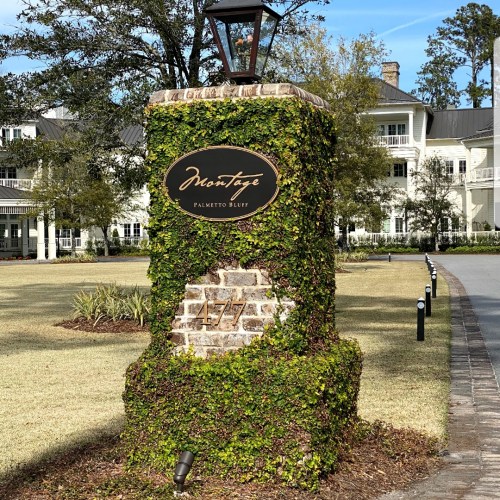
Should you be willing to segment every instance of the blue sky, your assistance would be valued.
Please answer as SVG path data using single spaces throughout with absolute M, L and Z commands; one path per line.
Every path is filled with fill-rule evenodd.
M 415 87 L 416 73 L 426 60 L 425 53 L 427 35 L 433 34 L 444 18 L 453 15 L 460 6 L 468 4 L 468 0 L 459 1 L 449 0 L 420 0 L 416 2 L 407 2 L 400 0 L 386 0 L 382 3 L 371 0 L 332 0 L 330 5 L 321 7 L 310 3 L 309 11 L 323 14 L 326 18 L 326 26 L 330 34 L 334 36 L 341 35 L 348 38 L 353 38 L 362 33 L 373 31 L 383 40 L 390 53 L 389 60 L 400 62 L 400 88 L 409 92 Z M 0 30 L 4 32 L 12 30 L 11 26 L 15 24 L 15 15 L 21 8 L 20 0 L 3 0 L 0 12 Z M 1 72 L 13 71 L 18 72 L 23 70 L 26 62 L 10 60 L 0 68 Z M 479 3 L 487 3 L 500 15 L 500 0 Z

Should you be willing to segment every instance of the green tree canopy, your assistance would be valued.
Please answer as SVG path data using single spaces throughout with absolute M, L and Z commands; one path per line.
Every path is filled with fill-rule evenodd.
M 220 65 L 215 56 L 215 49 L 203 12 L 215 0 L 24 0 L 25 8 L 18 14 L 19 28 L 14 34 L 0 36 L 0 54 L 7 56 L 25 56 L 46 65 L 45 69 L 30 75 L 22 92 L 34 100 L 35 106 L 48 108 L 64 104 L 73 112 L 80 112 L 86 97 L 120 104 L 120 108 L 135 112 L 135 121 L 141 116 L 146 99 L 154 90 L 174 88 L 194 87 L 220 80 Z M 330 0 L 274 0 L 273 4 L 284 16 L 282 31 L 298 30 L 312 17 L 305 8 L 309 3 L 324 4 Z
M 438 27 L 435 34 L 429 37 L 426 52 L 429 59 L 422 67 L 418 74 L 417 87 L 414 94 L 425 100 L 438 109 L 444 109 L 449 104 L 458 104 L 460 94 L 465 95 L 474 108 L 480 107 L 482 102 L 487 98 L 492 96 L 493 82 L 493 46 L 495 38 L 500 36 L 500 17 L 494 13 L 490 6 L 472 2 L 459 8 L 453 17 L 448 17 L 443 20 L 443 26 Z M 458 68 L 466 68 L 470 78 L 466 88 L 458 90 L 453 78 Z M 481 73 L 488 65 L 490 69 L 490 78 L 481 80 Z
M 438 248 L 439 236 L 442 231 L 442 221 L 446 218 L 457 219 L 462 215 L 457 209 L 452 197 L 453 187 L 453 176 L 448 173 L 445 160 L 435 155 L 425 159 L 411 174 L 414 190 L 414 197 L 408 197 L 402 205 L 410 217 L 410 225 L 413 230 L 422 230 L 430 233 L 435 245 L 436 252 Z
M 361 220 L 365 226 L 379 225 L 384 216 L 382 200 L 387 201 L 391 196 L 391 187 L 385 182 L 390 162 L 387 150 L 375 143 L 376 132 L 374 119 L 366 112 L 377 107 L 380 94 L 380 81 L 377 77 L 387 53 L 382 42 L 377 41 L 373 33 L 362 35 L 352 40 L 341 38 L 335 41 L 328 37 L 325 30 L 317 25 L 312 25 L 302 39 L 291 39 L 287 43 L 281 42 L 276 48 L 278 61 L 272 69 L 279 78 L 293 82 L 331 103 L 337 126 L 337 143 L 333 154 L 336 167 L 335 192 L 331 195 L 338 223 L 343 226 Z

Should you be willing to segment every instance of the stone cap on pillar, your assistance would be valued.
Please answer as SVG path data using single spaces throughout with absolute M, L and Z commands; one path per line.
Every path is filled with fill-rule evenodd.
M 278 83 L 276 84 L 229 85 L 224 85 L 213 87 L 208 87 L 177 89 L 157 91 L 150 97 L 149 104 L 162 104 L 166 105 L 197 100 L 215 100 L 245 98 L 266 98 L 275 97 L 279 98 L 296 97 L 312 104 L 317 107 L 330 110 L 331 106 L 327 101 L 292 84 L 284 83 Z

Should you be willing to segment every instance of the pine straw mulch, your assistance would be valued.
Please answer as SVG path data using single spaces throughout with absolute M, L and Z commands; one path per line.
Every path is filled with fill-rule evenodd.
M 438 456 L 435 442 L 414 431 L 408 430 L 398 430 L 379 422 L 372 425 L 362 424 L 365 430 L 361 439 L 351 445 L 351 449 L 343 453 L 338 470 L 321 481 L 319 492 L 312 493 L 276 484 L 241 483 L 212 478 L 187 478 L 185 489 L 191 498 L 213 500 L 239 499 L 244 500 L 274 500 L 281 499 L 304 500 L 324 500 L 328 499 L 361 500 L 373 499 L 386 492 L 405 488 L 411 483 L 425 478 L 439 469 L 442 463 Z M 50 461 L 21 469 L 0 484 L 0 498 L 7 500 L 59 500 L 109 498 L 131 500 L 173 498 L 173 478 L 143 471 L 127 471 L 125 465 L 125 452 L 117 436 L 66 453 Z
M 55 326 L 59 326 L 67 329 L 80 331 L 102 333 L 125 333 L 146 332 L 150 331 L 148 323 L 142 326 L 136 321 L 127 319 L 113 321 L 111 320 L 101 320 L 96 323 L 94 320 L 87 320 L 82 317 L 76 319 L 63 321 L 56 324 Z

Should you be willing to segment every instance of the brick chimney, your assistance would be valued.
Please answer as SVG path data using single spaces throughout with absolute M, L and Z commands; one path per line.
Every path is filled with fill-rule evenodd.
M 399 73 L 400 66 L 398 62 L 382 62 L 382 70 L 383 80 L 387 83 L 399 88 L 399 81 L 400 71 Z

